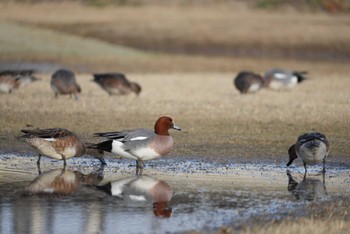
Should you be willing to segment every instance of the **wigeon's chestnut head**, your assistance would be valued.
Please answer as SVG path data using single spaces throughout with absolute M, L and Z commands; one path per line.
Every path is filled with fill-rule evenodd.
M 125 130 L 116 132 L 108 132 L 96 133 L 93 135 L 107 138 L 109 140 L 101 142 L 100 143 L 88 146 L 88 148 L 92 148 L 113 153 L 119 156 L 130 159 L 136 160 L 137 164 L 137 174 L 140 168 L 142 173 L 143 161 L 158 158 L 167 155 L 171 150 L 173 146 L 173 139 L 169 133 L 169 129 L 182 130 L 174 122 L 172 117 L 166 115 L 158 118 L 154 127 L 154 131 L 145 128 L 141 128 L 129 130 Z
M 307 170 L 306 166 L 307 164 L 311 165 L 316 164 L 323 162 L 323 168 L 322 172 L 325 173 L 325 162 L 330 150 L 330 144 L 325 135 L 321 133 L 317 132 L 308 132 L 310 133 L 305 133 L 299 136 L 295 144 L 290 147 L 288 151 L 289 157 L 289 161 L 287 166 L 290 166 L 293 161 L 299 156 L 303 161 L 305 172 L 305 174 Z
M 234 82 L 235 87 L 239 90 L 241 94 L 254 93 L 261 89 L 262 88 L 264 84 L 264 80 L 263 77 L 258 74 L 256 74 L 252 72 L 246 71 L 242 71 L 244 72 L 241 72 L 235 77 Z

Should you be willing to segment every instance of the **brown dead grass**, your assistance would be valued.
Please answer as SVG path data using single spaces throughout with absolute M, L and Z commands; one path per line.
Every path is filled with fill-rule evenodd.
M 350 55 L 350 32 L 348 28 L 350 21 L 350 15 L 330 16 L 326 14 L 316 13 L 301 13 L 289 10 L 270 12 L 249 9 L 238 3 L 214 6 L 134 6 L 95 8 L 72 3 L 55 4 L 37 4 L 33 5 L 5 4 L 1 5 L 3 10 L 0 19 L 11 22 L 15 22 L 53 29 L 84 37 L 95 38 L 120 45 L 125 45 L 169 54 L 164 54 L 143 58 L 124 59 L 120 57 L 104 58 L 100 56 L 87 56 L 83 58 L 63 57 L 52 55 L 22 54 L 8 54 L 1 56 L 2 60 L 14 60 L 18 59 L 34 61 L 51 61 L 71 65 L 84 65 L 91 70 L 102 70 L 116 68 L 131 72 L 154 72 L 213 71 L 218 72 L 245 69 L 263 70 L 272 65 L 277 66 L 282 61 L 292 67 L 301 67 L 310 62 L 308 58 L 316 59 L 316 64 L 321 68 L 324 64 L 323 60 L 340 59 L 335 66 L 344 66 L 347 62 Z M 181 54 L 176 56 L 171 53 Z
M 141 96 L 110 97 L 94 83 L 90 82 L 90 75 L 77 75 L 83 91 L 80 100 L 76 101 L 65 96 L 55 99 L 49 85 L 49 75 L 42 75 L 43 80 L 15 92 L 11 95 L 2 94 L 0 100 L 0 122 L 2 138 L 7 139 L 18 134 L 20 129 L 30 124 L 36 127 L 64 127 L 75 131 L 89 141 L 97 141 L 90 135 L 95 132 L 119 130 L 131 128 L 144 127 L 152 128 L 157 117 L 164 114 L 172 115 L 179 126 L 183 127 L 183 132 L 172 132 L 175 139 L 176 145 L 173 155 L 203 155 L 214 156 L 218 155 L 234 157 L 263 155 L 273 158 L 280 155 L 284 155 L 289 145 L 293 143 L 298 135 L 304 132 L 315 130 L 325 133 L 332 143 L 332 155 L 346 156 L 350 154 L 348 146 L 350 142 L 349 130 L 350 109 L 349 84 L 346 74 L 332 75 L 313 74 L 311 79 L 292 90 L 282 91 L 263 90 L 257 94 L 241 96 L 234 88 L 232 82 L 234 74 L 215 73 L 211 74 L 180 74 L 126 74 L 130 79 L 140 83 L 143 89 Z

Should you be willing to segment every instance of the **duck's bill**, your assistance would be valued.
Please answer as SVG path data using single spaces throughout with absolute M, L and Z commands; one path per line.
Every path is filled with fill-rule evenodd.
M 172 128 L 176 130 L 181 131 L 181 128 L 175 124 L 173 124 Z

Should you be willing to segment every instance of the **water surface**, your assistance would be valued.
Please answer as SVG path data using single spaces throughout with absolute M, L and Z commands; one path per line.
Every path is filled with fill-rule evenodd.
M 329 169 L 324 179 L 318 172 L 321 168 L 314 167 L 309 169 L 309 174 L 304 178 L 303 168 L 298 166 L 292 167 L 288 174 L 284 165 L 267 164 L 253 164 L 217 163 L 206 161 L 163 159 L 147 164 L 142 176 L 136 176 L 134 172 L 134 163 L 127 160 L 108 161 L 108 166 L 102 168 L 92 159 L 72 159 L 68 161 L 68 167 L 63 169 L 62 163 L 48 159 L 43 160 L 40 175 L 35 162 L 35 158 L 15 155 L 0 155 L 0 227 L 1 233 L 145 233 L 170 233 L 197 230 L 209 231 L 228 225 L 238 228 L 244 225 L 252 225 L 257 219 L 276 220 L 291 216 L 302 216 L 307 214 L 307 206 L 314 202 L 320 202 L 337 199 L 341 196 L 348 193 L 350 180 L 346 172 L 348 168 L 334 166 Z

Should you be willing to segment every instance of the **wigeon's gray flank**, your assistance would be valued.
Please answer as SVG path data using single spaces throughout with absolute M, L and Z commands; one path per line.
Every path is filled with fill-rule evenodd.
M 265 82 L 265 86 L 274 89 L 292 88 L 294 87 L 298 84 L 306 79 L 305 75 L 308 73 L 305 71 L 291 71 L 280 69 L 271 69 L 266 72 L 264 76 Z
M 306 133 L 298 137 L 296 143 L 291 146 L 288 151 L 290 161 L 287 164 L 289 167 L 295 159 L 299 157 L 303 160 L 305 170 L 305 174 L 307 171 L 306 165 L 308 164 L 310 165 L 317 164 L 323 162 L 323 168 L 322 172 L 325 173 L 325 162 L 330 150 L 330 144 L 325 135 L 321 133 L 317 132 L 309 132 L 311 133 Z
M 164 181 L 147 175 L 140 176 L 131 176 L 110 182 L 102 186 L 98 186 L 98 188 L 103 190 L 109 194 L 121 198 L 127 202 L 137 202 L 139 201 L 153 203 L 153 211 L 154 215 L 160 218 L 167 218 L 171 217 L 172 213 L 172 209 L 169 205 L 170 199 L 171 201 L 173 195 L 173 191 L 170 185 Z
M 261 89 L 264 85 L 264 81 L 263 77 L 258 74 L 256 74 L 252 72 L 246 71 L 242 71 L 244 72 L 241 72 L 235 77 L 234 82 L 235 87 L 239 90 L 241 94 L 252 93 L 256 92 Z
M 169 129 L 181 130 L 174 122 L 171 116 L 160 116 L 156 122 L 153 130 L 142 128 L 117 132 L 112 132 L 96 133 L 93 135 L 111 139 L 106 141 L 93 145 L 87 147 L 110 152 L 125 158 L 136 160 L 137 164 L 137 169 L 143 169 L 143 161 L 158 158 L 164 156 L 170 152 L 173 146 L 173 140 L 169 133 Z
M 7 70 L 5 71 L 1 71 L 0 74 L 0 92 L 8 93 L 12 93 L 13 90 L 16 89 L 23 87 L 35 81 L 39 80 L 39 78 L 38 78 L 33 75 L 34 71 L 35 70 L 17 70 L 19 71 L 11 70 Z
M 73 157 L 78 157 L 84 154 L 85 150 L 84 143 L 78 138 L 76 134 L 68 130 L 60 128 L 53 128 L 49 129 L 40 129 L 28 130 L 24 129 L 20 130 L 25 134 L 18 138 L 26 142 L 38 151 L 39 157 L 37 162 L 38 166 L 42 155 L 55 159 L 62 160 L 64 161 L 64 165 L 66 165 L 66 159 Z
M 81 89 L 79 85 L 76 80 L 75 75 L 72 70 L 60 69 L 53 73 L 53 74 L 51 78 L 51 87 L 55 94 L 56 99 L 59 95 L 74 95 L 75 98 L 78 99 L 78 94 L 81 93 Z
M 139 95 L 141 91 L 141 87 L 138 83 L 132 82 L 129 81 L 124 74 L 120 73 L 106 73 L 102 74 L 93 74 L 94 78 L 93 82 L 95 82 L 110 95 L 125 95 L 130 93 L 133 92 L 137 95 Z

